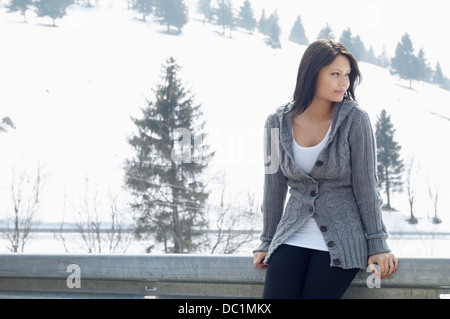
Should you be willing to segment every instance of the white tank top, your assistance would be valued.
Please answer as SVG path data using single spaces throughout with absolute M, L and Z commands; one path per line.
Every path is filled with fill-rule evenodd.
M 321 232 L 315 220 L 311 217 L 302 227 L 288 238 L 284 243 L 284 244 L 307 248 L 315 249 L 325 251 L 329 251 Z M 331 124 L 323 140 L 317 145 L 310 147 L 303 147 L 297 144 L 294 137 L 293 130 L 292 133 L 293 141 L 292 146 L 295 164 L 305 173 L 309 174 L 314 166 L 318 156 L 328 140 L 331 129 Z

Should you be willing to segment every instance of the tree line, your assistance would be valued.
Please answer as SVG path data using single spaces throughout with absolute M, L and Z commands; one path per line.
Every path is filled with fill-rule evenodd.
M 371 45 L 367 50 L 359 35 L 353 36 L 350 27 L 343 31 L 340 37 L 336 39 L 332 29 L 328 23 L 318 32 L 317 39 L 325 38 L 339 41 L 347 47 L 357 60 L 374 64 L 389 69 L 391 73 L 397 75 L 401 78 L 409 81 L 410 89 L 414 80 L 435 84 L 442 88 L 450 90 L 450 79 L 446 78 L 438 61 L 433 69 L 427 61 L 423 47 L 416 55 L 412 42 L 408 33 L 403 36 L 397 45 L 394 57 L 389 58 L 385 50 L 377 57 Z M 250 1 L 245 0 L 238 10 L 234 9 L 230 0 L 203 0 L 197 0 L 197 11 L 203 18 L 203 22 L 220 26 L 224 35 L 228 29 L 230 38 L 234 29 L 239 28 L 250 34 L 256 31 L 264 35 L 266 44 L 275 49 L 281 49 L 280 35 L 282 31 L 279 22 L 280 18 L 276 10 L 268 15 L 263 8 L 260 16 L 257 20 Z M 171 33 L 174 28 L 178 34 L 189 20 L 188 10 L 183 0 L 127 0 L 128 7 L 141 15 L 143 22 L 150 14 L 161 24 L 167 26 L 167 33 Z M 26 12 L 33 9 L 39 17 L 50 17 L 55 27 L 55 21 L 65 16 L 69 6 L 73 4 L 87 6 L 93 6 L 92 0 L 11 0 L 7 7 L 8 12 L 21 12 L 26 22 Z M 306 36 L 300 15 L 298 15 L 289 34 L 289 40 L 302 45 L 308 45 L 309 41 Z
M 59 19 L 63 17 L 67 14 L 67 10 L 70 5 L 81 2 L 74 0 L 23 0 L 10 0 L 10 3 L 6 7 L 8 12 L 19 12 L 23 15 L 25 23 L 27 22 L 26 15 L 27 11 L 35 11 L 38 17 L 50 17 L 53 22 L 53 26 L 56 26 L 56 19 Z

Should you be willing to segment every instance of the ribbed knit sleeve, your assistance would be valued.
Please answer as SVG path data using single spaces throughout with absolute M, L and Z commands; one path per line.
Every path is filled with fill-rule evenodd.
M 280 135 L 277 115 L 273 114 L 266 119 L 264 131 L 264 175 L 263 198 L 261 208 L 263 219 L 263 229 L 260 238 L 262 242 L 254 252 L 259 251 L 268 251 L 270 244 L 275 233 L 279 222 L 283 213 L 284 204 L 287 194 L 287 179 L 280 167 L 280 162 L 281 158 L 279 140 Z
M 388 236 L 385 226 L 383 222 L 381 209 L 382 199 L 377 190 L 377 171 L 376 144 L 372 128 L 368 114 L 364 110 L 358 109 L 353 110 L 359 113 L 354 122 L 349 136 L 349 140 L 351 151 L 351 160 L 353 191 L 358 204 L 362 222 L 365 228 L 369 256 L 384 252 L 389 252 L 390 250 L 385 240 Z

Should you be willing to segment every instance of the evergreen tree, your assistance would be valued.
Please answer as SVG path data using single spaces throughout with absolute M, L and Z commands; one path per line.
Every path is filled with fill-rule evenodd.
M 261 16 L 258 22 L 258 28 L 259 32 L 265 35 L 268 35 L 270 30 L 269 23 L 268 25 L 268 20 L 266 16 L 265 10 L 263 8 L 261 15 Z
M 13 12 L 20 11 L 24 18 L 24 22 L 27 22 L 26 17 L 26 12 L 30 7 L 32 4 L 32 0 L 11 0 L 9 4 L 5 7 L 8 9 L 8 12 Z
M 318 35 L 317 40 L 323 39 L 327 39 L 334 40 L 335 38 L 334 34 L 331 28 L 328 23 L 327 23 L 325 27 L 324 28 L 320 30 Z
M 277 11 L 275 10 L 271 15 L 267 21 L 268 32 L 266 42 L 269 46 L 275 49 L 280 48 L 281 48 L 280 37 L 281 30 L 279 24 L 279 19 Z
M 392 209 L 390 199 L 391 192 L 401 191 L 402 187 L 402 182 L 401 178 L 403 170 L 403 160 L 400 159 L 400 153 L 401 147 L 394 139 L 395 130 L 389 116 L 385 110 L 382 110 L 377 120 L 376 127 L 377 161 L 378 159 L 377 173 L 380 186 L 384 185 L 384 189 L 387 196 L 387 202 L 386 209 Z
M 66 14 L 67 7 L 73 4 L 73 0 L 39 0 L 34 3 L 38 17 L 42 17 L 49 16 L 53 21 L 53 26 L 56 26 L 55 21 L 56 19 L 64 17 Z
M 301 45 L 307 45 L 310 43 L 309 42 L 305 34 L 305 32 L 304 28 L 302 24 L 301 18 L 302 17 L 298 16 L 291 31 L 289 39 L 291 41 L 297 43 Z
M 155 102 L 147 101 L 146 107 L 142 109 L 142 118 L 136 118 L 132 119 L 137 128 L 137 133 L 129 138 L 129 142 L 134 150 L 135 156 L 125 162 L 125 182 L 135 200 L 131 206 L 137 214 L 137 222 L 136 233 L 139 237 L 145 234 L 155 234 L 157 242 L 164 243 L 165 252 L 178 253 L 186 253 L 195 251 L 199 244 L 198 239 L 206 225 L 204 214 L 204 206 L 209 195 L 205 190 L 205 185 L 201 180 L 201 174 L 207 167 L 207 162 L 215 153 L 204 155 L 210 146 L 203 145 L 203 139 L 206 135 L 203 131 L 205 122 L 200 122 L 202 114 L 199 105 L 194 105 L 193 96 L 190 91 L 184 88 L 177 74 L 180 68 L 173 58 L 169 58 L 163 68 L 162 83 L 158 85 L 155 91 Z
M 439 62 L 437 62 L 435 71 L 434 72 L 432 82 L 440 86 L 441 87 L 445 86 L 446 80 L 446 79 L 444 76 Z
M 211 0 L 199 0 L 197 6 L 197 11 L 204 16 L 204 23 L 206 19 L 209 23 L 210 22 L 213 20 L 214 16 L 214 11 L 211 6 Z
M 375 55 L 374 50 L 372 46 L 371 45 L 369 49 L 365 54 L 365 61 L 369 63 L 377 65 L 378 64 L 378 60 Z
M 339 42 L 345 46 L 349 52 L 353 53 L 353 41 L 352 34 L 350 28 L 346 29 L 348 30 L 343 30 L 343 31 L 340 37 Z
M 416 56 L 414 54 L 414 49 L 410 38 L 407 32 L 402 38 L 400 43 L 397 44 L 395 55 L 391 60 L 391 65 L 392 69 L 390 73 L 399 75 L 403 79 L 409 80 L 409 86 L 411 89 L 412 81 L 413 80 L 417 79 L 418 73 L 417 69 L 417 65 L 418 65 Z
M 417 64 L 416 69 L 417 67 L 417 72 L 416 79 L 419 80 L 427 82 L 431 82 L 431 74 L 432 72 L 430 67 L 425 57 L 425 53 L 422 47 L 419 51 L 417 58 Z
M 217 24 L 223 27 L 223 34 L 225 34 L 225 31 L 227 27 L 230 29 L 230 38 L 231 36 L 231 31 L 234 27 L 234 21 L 231 2 L 228 0 L 220 0 L 218 3 L 218 9 L 216 10 L 217 20 Z
M 360 61 L 364 61 L 374 63 L 375 57 L 372 50 L 371 57 L 372 57 L 371 61 L 367 51 L 359 35 L 354 37 L 352 35 L 350 28 L 343 31 L 339 40 L 339 42 L 343 44 L 354 56 L 356 60 Z
M 134 0 L 133 3 L 133 9 L 142 14 L 142 20 L 145 21 L 146 21 L 146 16 L 147 16 L 152 13 L 153 9 L 153 0 Z
M 250 3 L 249 0 L 245 0 L 243 4 L 240 8 L 239 16 L 240 20 L 240 26 L 245 29 L 249 32 L 252 32 L 256 27 L 257 23 L 255 18 L 254 17 L 254 13 Z
M 156 16 L 161 17 L 160 23 L 167 25 L 167 33 L 170 33 L 170 27 L 172 26 L 177 28 L 180 33 L 182 28 L 188 21 L 188 11 L 186 6 L 183 0 L 156 0 Z
M 385 46 L 383 46 L 383 50 L 382 52 L 377 59 L 377 65 L 378 65 L 384 68 L 388 68 L 390 64 L 389 59 L 387 55 Z
M 352 38 L 352 49 L 353 49 L 352 53 L 357 61 L 366 61 L 366 50 L 364 45 L 359 35 L 356 35 L 358 36 Z

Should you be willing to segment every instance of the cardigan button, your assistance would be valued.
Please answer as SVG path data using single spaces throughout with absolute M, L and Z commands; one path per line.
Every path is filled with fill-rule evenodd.
M 323 225 L 321 226 L 320 227 L 320 231 L 322 232 L 326 232 L 327 230 L 327 226 Z
M 327 244 L 328 248 L 329 246 L 330 248 L 335 246 L 335 242 L 333 241 L 329 241 Z
M 310 192 L 310 196 L 312 197 L 316 197 L 317 196 L 317 192 L 314 190 Z
M 324 164 L 324 162 L 319 160 L 320 161 L 318 161 L 314 164 L 318 167 L 322 167 Z
M 341 264 L 341 260 L 338 258 L 337 258 L 333 260 L 333 263 L 336 265 L 340 265 Z

